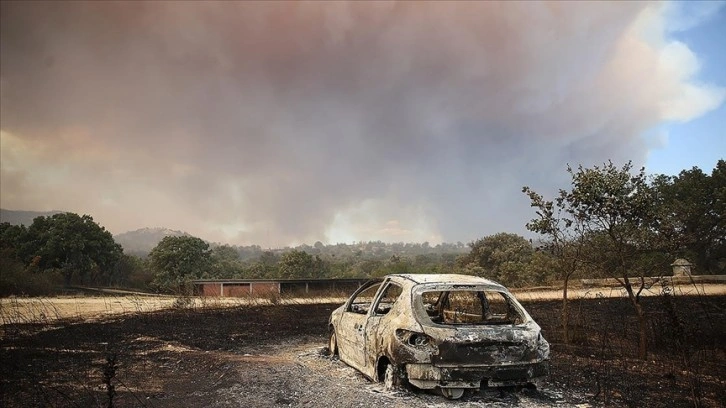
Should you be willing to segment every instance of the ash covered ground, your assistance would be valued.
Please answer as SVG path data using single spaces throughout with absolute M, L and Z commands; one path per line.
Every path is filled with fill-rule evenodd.
M 339 407 L 482 406 L 495 407 L 598 406 L 602 405 L 644 407 L 692 406 L 696 397 L 704 407 L 721 407 L 726 399 L 726 296 L 679 297 L 667 307 L 661 298 L 644 299 L 649 316 L 651 351 L 648 361 L 637 360 L 637 330 L 631 306 L 623 299 L 582 299 L 571 302 L 575 343 L 567 345 L 560 343 L 559 301 L 532 301 L 523 303 L 552 344 L 552 373 L 547 383 L 538 390 L 487 390 L 469 393 L 458 401 L 447 401 L 440 395 L 408 389 L 388 392 L 335 358 L 325 356 L 328 317 L 337 304 L 277 305 L 210 309 L 187 308 L 140 313 L 92 321 L 67 320 L 36 324 L 7 324 L 0 327 L 0 407 L 82 407 L 95 406 L 138 407 L 228 407 L 251 406 Z

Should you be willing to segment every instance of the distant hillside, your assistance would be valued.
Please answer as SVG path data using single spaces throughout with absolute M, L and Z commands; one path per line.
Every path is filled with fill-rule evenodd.
M 21 225 L 30 226 L 32 223 L 34 218 L 41 216 L 51 216 L 55 214 L 63 213 L 63 211 L 58 211 L 56 210 L 48 212 L 26 211 L 18 211 L 12 210 L 0 209 L 0 222 L 7 222 L 13 225 Z
M 125 253 L 137 255 L 147 255 L 165 236 L 189 236 L 190 234 L 180 231 L 172 230 L 165 228 L 144 228 L 123 233 L 114 236 L 115 241 L 123 247 Z

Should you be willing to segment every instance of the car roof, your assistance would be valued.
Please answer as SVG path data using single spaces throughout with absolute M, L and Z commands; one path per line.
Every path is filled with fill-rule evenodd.
M 398 276 L 412 281 L 416 283 L 425 284 L 436 284 L 434 283 L 451 284 L 478 285 L 486 285 L 495 286 L 504 289 L 503 285 L 491 280 L 471 275 L 453 274 L 398 274 L 389 276 Z

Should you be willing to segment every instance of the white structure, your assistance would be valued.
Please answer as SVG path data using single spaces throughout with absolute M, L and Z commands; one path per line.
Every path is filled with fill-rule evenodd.
M 679 258 L 674 261 L 671 265 L 673 269 L 673 276 L 691 276 L 691 268 L 693 265 L 687 259 Z

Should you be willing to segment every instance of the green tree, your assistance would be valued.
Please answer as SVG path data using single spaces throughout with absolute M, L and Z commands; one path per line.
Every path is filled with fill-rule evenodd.
M 111 234 L 95 222 L 91 216 L 87 215 L 80 216 L 73 213 L 61 213 L 46 217 L 37 217 L 21 237 L 17 250 L 20 257 L 26 265 L 38 270 L 56 269 L 62 271 L 65 284 L 78 283 L 85 283 L 97 284 L 105 281 L 122 254 L 122 248 L 114 240 Z
M 150 264 L 155 272 L 155 278 L 154 283 L 161 288 L 169 290 L 179 291 L 184 289 L 185 285 L 191 280 L 202 278 L 210 272 L 211 262 L 211 253 L 208 243 L 199 238 L 191 236 L 167 236 L 162 239 L 156 247 L 152 249 L 149 255 Z
M 243 275 L 243 268 L 239 260 L 239 254 L 235 248 L 229 245 L 218 245 L 211 249 L 211 267 L 210 276 L 217 278 L 231 278 Z
M 711 255 L 711 261 L 710 265 L 714 266 L 710 269 L 713 273 L 722 274 L 726 273 L 726 160 L 720 159 L 711 174 L 711 187 L 714 191 L 713 212 L 717 215 L 718 219 L 715 226 L 713 248 Z
M 376 271 L 383 268 L 384 262 L 380 260 L 363 260 L 353 265 L 351 269 L 353 270 L 355 276 L 366 277 L 370 277 L 374 275 Z
M 480 239 L 469 244 L 471 251 L 467 254 L 460 256 L 457 261 L 459 265 L 470 273 L 489 278 L 510 286 L 521 286 L 533 283 L 527 275 L 527 267 L 534 251 L 529 241 L 520 235 L 509 233 L 498 233 Z
M 269 250 L 265 251 L 260 255 L 259 262 L 264 265 L 268 267 L 271 267 L 276 265 L 279 259 L 279 257 L 273 252 Z
M 135 255 L 123 254 L 115 266 L 114 271 L 109 278 L 108 286 L 128 286 L 141 289 L 147 289 L 152 282 L 154 275 L 144 260 Z
M 24 237 L 27 232 L 26 228 L 22 225 L 12 225 L 7 222 L 2 222 L 0 225 L 0 249 L 7 248 L 11 248 L 14 252 L 20 245 Z
M 249 263 L 245 268 L 244 266 L 240 272 L 240 276 L 247 278 L 274 278 L 279 276 L 278 269 L 278 263 L 279 257 L 272 251 L 268 250 L 266 251 L 260 251 L 258 259 Z
M 317 278 L 327 275 L 327 265 L 317 256 L 313 256 L 303 251 L 297 250 L 293 250 L 282 255 L 279 265 L 279 271 L 280 277 L 289 279 L 294 278 Z
M 569 327 L 569 305 L 568 294 L 569 282 L 573 275 L 579 271 L 583 263 L 583 251 L 586 246 L 584 230 L 584 224 L 568 210 L 567 192 L 561 189 L 558 196 L 554 201 L 545 200 L 544 197 L 525 186 L 522 191 L 529 197 L 532 207 L 536 209 L 536 217 L 525 225 L 528 230 L 541 234 L 546 239 L 542 248 L 544 252 L 533 258 L 537 261 L 530 266 L 530 271 L 535 275 L 542 275 L 542 266 L 549 266 L 562 281 L 563 287 L 561 313 L 561 320 L 563 331 L 563 339 L 566 344 L 570 342 Z
M 268 272 L 266 268 L 261 262 L 256 262 L 243 269 L 242 277 L 250 279 L 257 279 L 271 277 L 266 273 Z
M 647 358 L 647 333 L 646 314 L 641 301 L 640 295 L 647 286 L 644 276 L 651 276 L 662 266 L 642 261 L 650 254 L 658 250 L 659 242 L 654 231 L 657 221 L 653 191 L 648 184 L 644 168 L 632 175 L 632 163 L 628 162 L 621 169 L 609 162 L 601 167 L 585 168 L 581 166 L 574 170 L 568 166 L 568 172 L 571 176 L 572 189 L 560 194 L 564 209 L 581 227 L 582 238 L 588 240 L 597 240 L 597 251 L 587 251 L 581 255 L 590 257 L 591 261 L 597 263 L 607 275 L 615 278 L 625 290 L 637 316 L 639 328 L 639 357 L 643 359 Z
M 55 270 L 40 271 L 36 273 L 30 273 L 24 264 L 16 256 L 13 248 L 0 248 L 0 296 L 19 295 L 37 296 L 54 294 L 57 287 L 63 283 L 63 279 L 59 272 Z
M 720 160 L 710 176 L 697 167 L 681 171 L 678 176 L 673 177 L 662 175 L 655 177 L 652 183 L 654 191 L 654 205 L 657 211 L 658 222 L 656 228 L 664 245 L 669 245 L 678 256 L 690 259 L 702 273 L 720 273 L 723 269 L 722 258 L 726 257 L 723 252 L 726 227 L 724 219 L 726 196 L 726 161 Z
M 379 277 L 391 274 L 407 274 L 416 273 L 417 269 L 413 265 L 411 261 L 408 257 L 402 257 L 394 254 L 379 268 L 373 271 L 372 272 L 372 277 Z
M 552 285 L 559 282 L 558 260 L 549 252 L 541 248 L 537 248 L 534 253 L 527 268 L 527 274 L 537 285 Z

